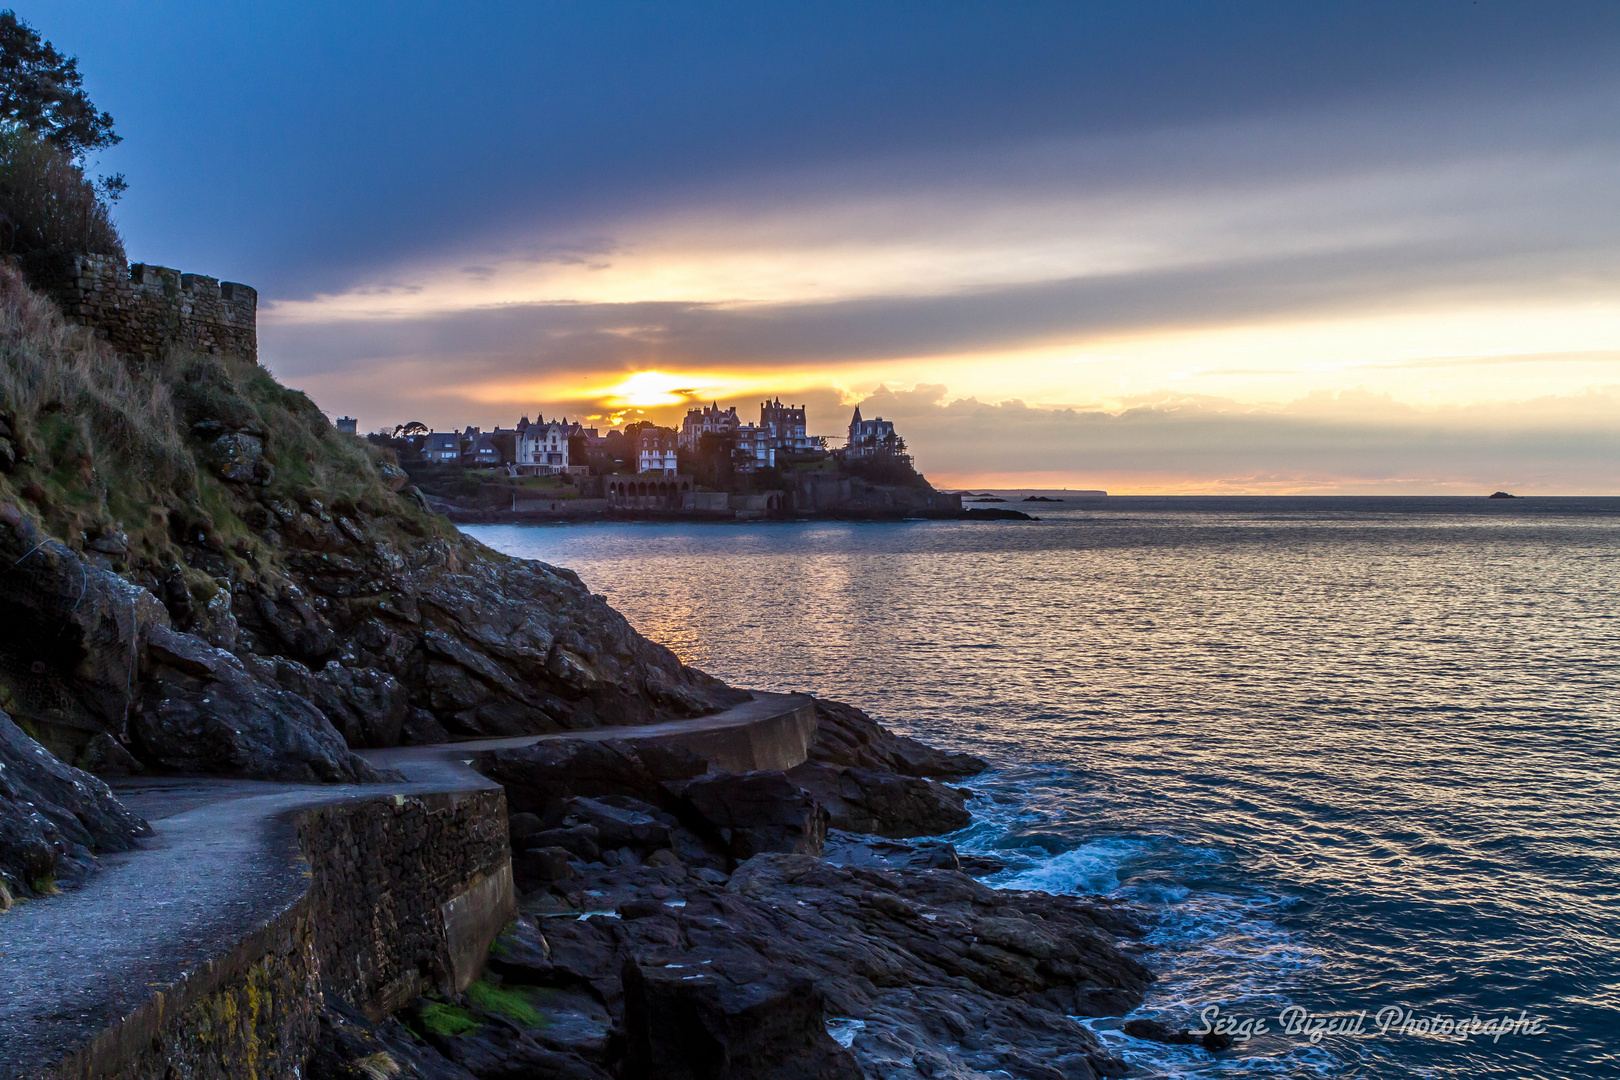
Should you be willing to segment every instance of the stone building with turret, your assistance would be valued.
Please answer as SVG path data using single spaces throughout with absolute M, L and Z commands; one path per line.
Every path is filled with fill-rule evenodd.
M 872 420 L 864 420 L 857 405 L 848 429 L 848 442 L 843 454 L 846 459 L 894 458 L 910 462 L 905 442 L 898 434 L 893 423 L 880 417 Z
M 793 452 L 804 452 L 812 449 L 812 441 L 807 432 L 806 406 L 785 405 L 777 400 L 762 402 L 759 426 L 771 449 Z

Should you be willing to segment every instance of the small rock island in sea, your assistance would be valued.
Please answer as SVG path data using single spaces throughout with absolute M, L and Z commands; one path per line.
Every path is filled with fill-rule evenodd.
M 848 704 L 734 689 L 647 640 L 568 570 L 495 554 L 435 515 L 387 451 L 336 430 L 314 404 L 258 367 L 251 288 L 125 261 L 115 252 L 77 257 L 53 274 L 0 267 L 0 345 L 17 377 L 0 384 L 0 706 L 0 1077 L 571 1077 L 869 1078 L 894 1073 L 1086 1078 L 1127 1071 L 1075 1017 L 1125 1014 L 1154 977 L 1127 949 L 1142 930 L 1116 903 L 988 888 L 993 859 L 965 859 L 940 837 L 969 823 L 969 791 L 953 785 L 987 766 L 898 736 Z

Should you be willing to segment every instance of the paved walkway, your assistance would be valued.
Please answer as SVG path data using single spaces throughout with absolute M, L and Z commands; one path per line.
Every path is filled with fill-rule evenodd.
M 801 715 L 811 700 L 798 695 L 756 694 L 753 700 L 709 717 L 660 724 L 362 752 L 376 766 L 400 770 L 406 782 L 376 785 L 298 785 L 210 778 L 126 780 L 115 785 L 122 802 L 149 821 L 156 835 L 137 850 L 104 857 L 101 870 L 80 887 L 49 898 L 19 902 L 0 917 L 0 1079 L 32 1077 L 210 959 L 222 954 L 293 905 L 306 889 L 306 867 L 296 846 L 296 813 L 315 806 L 387 796 L 474 790 L 497 786 L 466 765 L 474 751 L 519 747 L 550 739 L 667 738 L 685 743 L 717 738 L 747 741 L 756 729 L 768 731 L 786 716 Z

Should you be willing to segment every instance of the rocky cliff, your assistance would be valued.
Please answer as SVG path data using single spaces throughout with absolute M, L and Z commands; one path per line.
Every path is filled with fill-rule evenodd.
M 161 358 L 125 356 L 74 325 L 10 268 L 0 268 L 0 704 L 26 736 L 60 759 L 106 776 L 149 770 L 299 780 L 366 780 L 372 773 L 350 748 L 636 723 L 707 714 L 745 697 L 642 637 L 570 571 L 500 556 L 431 515 L 391 459 L 334 428 L 306 396 L 282 386 L 249 358 L 170 351 Z M 133 835 L 129 827 L 89 831 L 76 842 L 87 851 L 115 847 Z M 28 799 L 0 785 L 0 818 L 29 819 Z M 12 888 L 28 891 L 32 877 L 0 865 Z

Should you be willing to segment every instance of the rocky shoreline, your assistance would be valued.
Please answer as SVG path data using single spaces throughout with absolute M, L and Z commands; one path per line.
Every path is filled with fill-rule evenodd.
M 750 698 L 643 637 L 568 570 L 498 555 L 434 516 L 395 461 L 334 429 L 308 397 L 278 385 L 248 357 L 175 351 L 156 360 L 122 357 L 62 316 L 12 270 L 0 268 L 0 349 L 21 378 L 0 391 L 0 911 L 17 899 L 37 904 L 93 875 L 98 856 L 139 847 L 151 831 L 99 778 L 137 774 L 337 783 L 388 779 L 355 751 L 709 717 Z M 689 752 L 648 741 L 568 739 L 468 756 L 504 790 L 521 917 L 495 942 L 485 977 L 459 994 L 416 999 L 396 1017 L 359 1016 L 328 995 L 309 1078 L 603 1078 L 989 1076 L 1076 1080 L 1125 1072 L 1075 1016 L 1124 1014 L 1153 977 L 1129 952 L 1137 925 L 1113 903 L 989 889 L 975 878 L 999 869 L 937 840 L 970 822 L 969 793 L 951 785 L 985 766 L 892 734 L 856 709 L 822 701 L 809 759 L 786 771 L 723 773 Z
M 377 1022 L 332 1005 L 322 1017 L 320 1049 L 308 1065 L 311 1080 L 387 1075 L 427 1080 L 700 1078 L 1016 1077 L 1031 1080 L 1081 1080 L 1129 1073 L 1075 1017 L 1123 1015 L 1138 1004 L 1153 975 L 1130 951 L 1142 931 L 1129 912 L 1114 902 L 991 889 L 974 878 L 1001 869 L 993 860 L 965 860 L 939 836 L 966 825 L 968 792 L 950 785 L 987 767 L 979 758 L 946 754 L 892 733 L 850 705 L 817 702 L 818 731 L 807 762 L 791 770 L 725 774 L 689 752 L 638 740 L 564 740 L 479 755 L 473 765 L 505 789 L 521 918 L 494 943 L 484 978 L 460 995 L 416 999 L 397 1017 Z

